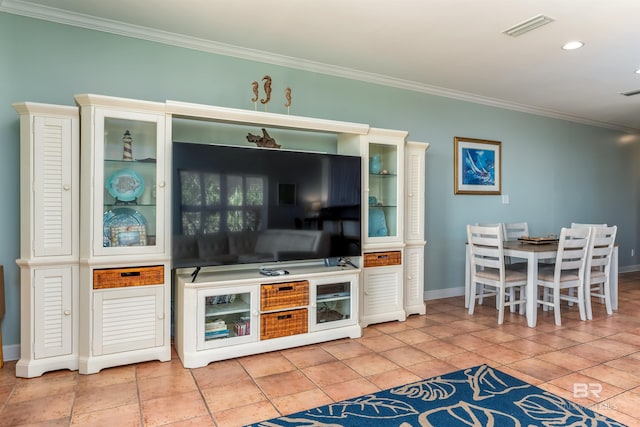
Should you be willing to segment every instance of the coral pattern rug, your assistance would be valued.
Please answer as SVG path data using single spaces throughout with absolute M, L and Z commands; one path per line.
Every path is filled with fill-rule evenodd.
M 569 426 L 618 427 L 624 425 L 589 409 L 524 382 L 487 365 L 480 365 L 372 394 L 311 409 L 254 424 L 253 427 L 286 427 L 297 426 L 330 427 L 351 426 L 438 427 L 473 426 L 518 427 L 541 426 L 552 427 Z

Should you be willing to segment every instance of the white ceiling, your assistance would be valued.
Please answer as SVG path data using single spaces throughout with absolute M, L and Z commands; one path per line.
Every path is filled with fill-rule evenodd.
M 640 37 L 640 0 L 251 0 L 0 0 L 0 11 L 13 13 L 225 54 L 337 75 L 585 123 L 633 132 L 640 132 L 640 95 L 622 97 L 621 93 L 640 89 Z M 504 30 L 540 14 L 549 16 L 554 22 L 517 37 L 502 34 Z M 562 51 L 561 44 L 576 39 L 585 42 L 584 48 L 574 51 Z

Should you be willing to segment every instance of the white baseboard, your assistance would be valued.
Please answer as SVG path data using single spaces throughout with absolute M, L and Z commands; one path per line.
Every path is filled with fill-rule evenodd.
M 426 301 L 459 296 L 464 296 L 465 293 L 464 286 L 462 287 L 450 288 L 428 291 L 424 291 L 424 300 Z
M 20 356 L 20 344 L 15 344 L 11 345 L 7 345 L 2 347 L 4 361 L 10 361 L 19 360 Z
M 621 267 L 619 269 L 619 273 L 626 273 L 631 272 L 640 271 L 640 264 L 635 264 L 637 265 L 632 265 Z

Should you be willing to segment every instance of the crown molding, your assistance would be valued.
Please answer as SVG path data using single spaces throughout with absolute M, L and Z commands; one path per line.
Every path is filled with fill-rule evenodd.
M 637 129 L 584 118 L 560 112 L 467 93 L 354 69 L 316 62 L 212 41 L 120 22 L 77 13 L 42 5 L 38 5 L 18 0 L 0 0 L 0 11 L 62 24 L 180 47 L 248 60 L 355 80 L 374 84 L 433 95 L 499 108 L 516 111 L 630 133 L 637 133 Z

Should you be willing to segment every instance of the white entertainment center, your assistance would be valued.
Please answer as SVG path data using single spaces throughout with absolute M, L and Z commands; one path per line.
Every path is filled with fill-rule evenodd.
M 28 102 L 13 104 L 20 117 L 21 173 L 21 248 L 18 262 L 21 272 L 21 356 L 16 366 L 17 377 L 35 377 L 52 370 L 71 369 L 86 375 L 110 367 L 150 360 L 171 360 L 172 293 L 173 297 L 174 346 L 185 368 L 201 367 L 213 361 L 341 338 L 361 336 L 361 328 L 374 323 L 405 319 L 409 314 L 424 314 L 424 174 L 426 143 L 406 141 L 407 132 L 372 128 L 367 125 L 171 101 L 153 102 L 86 94 L 75 96 L 77 108 Z M 278 263 L 276 268 L 288 270 L 283 276 L 267 276 L 259 273 L 259 264 L 209 266 L 172 269 L 172 144 L 178 137 L 212 145 L 210 134 L 242 135 L 266 128 L 272 136 L 283 132 L 283 150 L 287 149 L 286 132 L 307 135 L 311 145 L 303 148 L 360 157 L 362 173 L 361 228 L 361 253 L 348 263 L 321 259 Z

